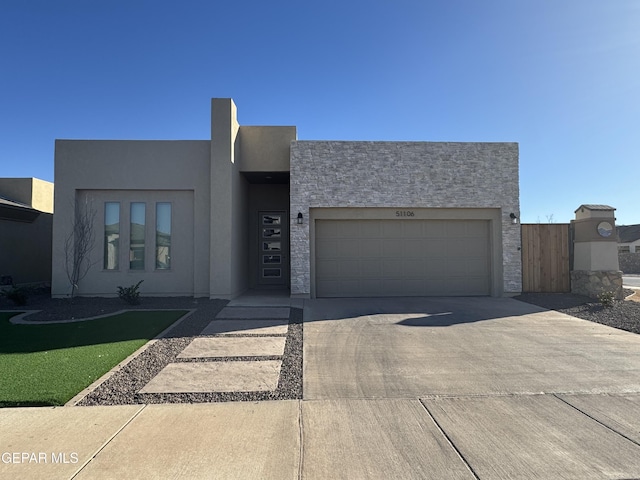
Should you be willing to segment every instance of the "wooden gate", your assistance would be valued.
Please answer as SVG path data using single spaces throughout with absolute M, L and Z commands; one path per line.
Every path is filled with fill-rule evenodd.
M 570 224 L 522 224 L 522 252 L 523 292 L 531 293 L 536 292 L 559 293 L 570 292 Z

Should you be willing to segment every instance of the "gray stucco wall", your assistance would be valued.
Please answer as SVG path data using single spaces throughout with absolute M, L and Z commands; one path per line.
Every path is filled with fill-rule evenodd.
M 40 213 L 33 222 L 21 222 L 4 219 L 0 219 L 0 275 L 11 275 L 14 284 L 39 283 L 51 283 L 51 248 L 53 215 L 48 213 Z
M 64 267 L 64 243 L 72 228 L 73 210 L 80 195 L 90 197 L 97 211 L 102 213 L 105 201 L 122 201 L 123 212 L 131 201 L 149 202 L 148 209 L 152 209 L 151 202 L 160 201 L 177 202 L 173 212 L 174 222 L 172 233 L 178 245 L 183 237 L 190 247 L 189 264 L 176 265 L 169 271 L 140 273 L 130 272 L 124 266 L 118 271 L 103 271 L 101 257 L 103 226 L 98 219 L 93 260 L 97 262 L 80 286 L 80 295 L 115 295 L 115 285 L 128 286 L 140 279 L 146 279 L 141 289 L 144 295 L 163 294 L 209 296 L 209 262 L 201 260 L 209 258 L 210 239 L 209 235 L 210 201 L 210 141 L 111 141 L 57 140 L 55 155 L 55 212 L 53 226 L 52 295 L 56 297 L 67 296 L 70 290 Z M 166 192 L 154 197 L 151 192 Z M 127 221 L 124 215 L 120 222 Z
M 290 187 L 291 237 L 291 295 L 309 295 L 311 291 L 309 221 L 309 209 L 323 207 L 395 207 L 432 208 L 500 208 L 502 221 L 502 248 L 493 250 L 502 252 L 503 294 L 521 292 L 520 227 L 512 224 L 509 214 L 513 212 L 519 217 L 519 182 L 518 145 L 514 143 L 361 142 L 313 141 L 294 141 L 291 148 L 291 183 Z M 296 225 L 296 212 L 303 212 L 305 225 Z

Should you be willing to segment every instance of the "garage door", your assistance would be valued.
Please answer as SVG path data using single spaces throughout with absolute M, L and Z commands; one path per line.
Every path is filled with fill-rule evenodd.
M 388 296 L 462 296 L 489 295 L 491 282 L 489 228 L 489 221 L 483 220 L 317 220 L 315 226 L 315 253 L 316 297 Z

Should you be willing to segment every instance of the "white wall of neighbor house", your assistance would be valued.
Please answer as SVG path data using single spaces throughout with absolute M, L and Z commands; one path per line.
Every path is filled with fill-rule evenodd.
M 85 199 L 90 199 L 96 210 L 96 241 L 92 259 L 97 262 L 80 286 L 79 293 L 83 295 L 116 295 L 116 285 L 128 286 L 144 278 L 141 290 L 145 295 L 162 294 L 209 296 L 209 264 L 200 260 L 208 258 L 209 250 L 210 182 L 210 141 L 99 141 L 57 140 L 55 155 L 55 179 L 56 185 L 53 233 L 53 263 L 52 296 L 63 297 L 71 293 L 64 266 L 64 242 L 72 230 L 74 209 L 83 204 Z M 104 205 L 105 201 L 121 201 L 121 237 L 124 243 L 122 250 L 127 248 L 129 206 L 131 202 L 146 202 L 148 237 L 154 227 L 155 202 L 170 202 L 174 205 L 172 215 L 172 239 L 175 255 L 186 255 L 181 259 L 174 257 L 170 271 L 155 271 L 153 261 L 144 272 L 130 271 L 125 257 L 118 271 L 107 271 L 103 268 L 104 228 Z M 148 238 L 148 248 L 152 251 L 154 238 Z M 179 247 L 184 248 L 183 253 L 177 253 Z
M 491 229 L 493 237 L 492 252 L 496 278 L 501 278 L 500 285 L 496 285 L 491 295 L 499 296 L 520 293 L 521 287 L 520 226 L 512 223 L 511 212 L 519 218 L 519 185 L 518 144 L 512 143 L 372 142 L 296 141 L 291 146 L 291 191 L 290 195 L 291 227 L 291 295 L 309 296 L 312 292 L 311 255 L 313 209 L 343 208 L 358 209 L 378 208 L 453 209 L 470 212 L 476 209 L 487 209 L 498 213 Z M 301 212 L 305 219 L 303 226 L 295 224 L 297 212 Z

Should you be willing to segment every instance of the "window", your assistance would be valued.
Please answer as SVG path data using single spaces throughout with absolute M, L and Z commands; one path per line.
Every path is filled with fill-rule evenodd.
M 618 246 L 618 252 L 621 253 L 629 253 L 630 251 L 630 246 Z
M 120 206 L 119 202 L 105 202 L 104 219 L 104 269 L 109 270 L 116 270 L 120 267 L 118 261 L 119 255 L 120 229 Z
M 171 247 L 171 203 L 156 203 L 156 269 L 169 269 L 171 265 L 171 257 L 170 253 Z
M 129 268 L 132 270 L 144 270 L 145 266 L 145 203 L 139 202 L 132 202 L 130 205 L 130 251 L 129 256 L 130 260 L 130 264 Z

